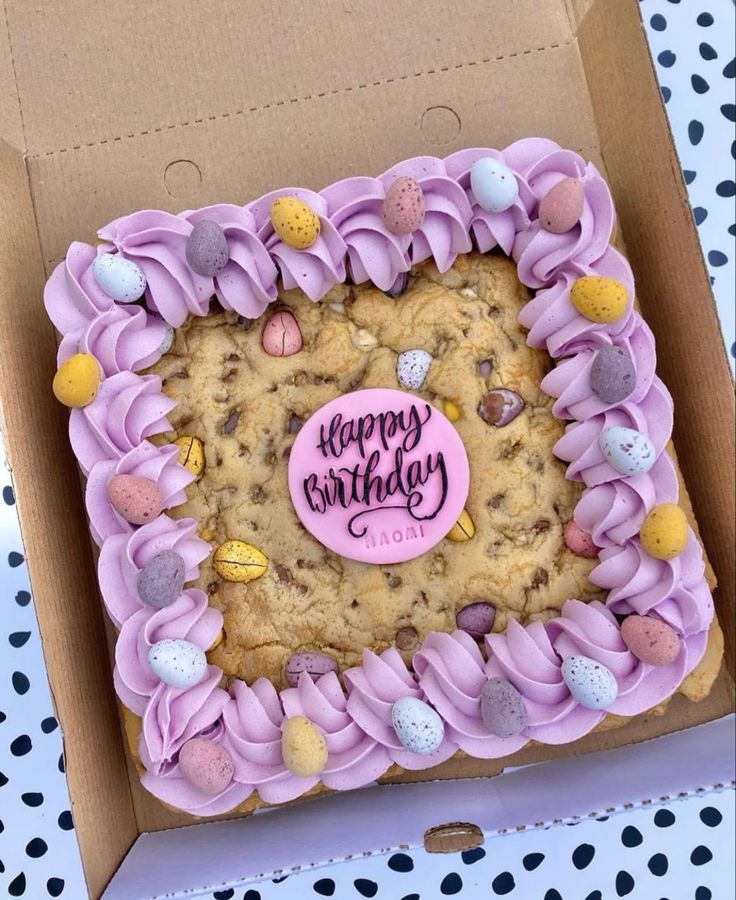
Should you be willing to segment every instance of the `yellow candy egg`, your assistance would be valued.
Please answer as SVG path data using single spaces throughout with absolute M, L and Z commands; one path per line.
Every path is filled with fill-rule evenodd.
M 216 649 L 222 643 L 224 636 L 223 629 L 220 629 L 212 644 L 210 646 L 207 651 L 207 653 L 210 653 Z
M 216 572 L 224 579 L 231 582 L 247 583 L 261 577 L 267 569 L 268 559 L 261 551 L 252 545 L 240 540 L 228 540 L 221 544 L 215 552 L 213 559 L 213 565 Z
M 270 214 L 272 224 L 275 231 L 284 243 L 296 249 L 308 249 L 317 239 L 320 232 L 320 220 L 314 211 L 305 203 L 293 197 L 281 197 L 272 204 Z
M 454 403 L 446 399 L 443 406 L 445 415 L 449 421 L 454 423 L 459 420 L 461 416 L 461 412 L 458 406 Z
M 284 721 L 282 728 L 282 752 L 284 763 L 289 771 L 300 777 L 311 777 L 320 774 L 327 764 L 328 750 L 324 736 L 313 723 L 303 716 L 295 716 Z
M 604 276 L 584 276 L 575 281 L 571 290 L 571 301 L 581 315 L 590 320 L 599 323 L 613 323 L 622 317 L 626 310 L 628 301 L 627 290 L 622 283 Z
M 456 542 L 465 542 L 471 540 L 475 534 L 475 526 L 467 510 L 463 510 L 459 518 L 446 537 L 451 541 Z
M 98 390 L 101 378 L 101 372 L 99 363 L 91 354 L 79 353 L 72 356 L 60 366 L 53 379 L 53 393 L 60 402 L 68 407 L 77 408 L 85 407 L 94 400 Z
M 200 480 L 204 473 L 205 465 L 204 444 L 199 438 L 192 436 L 182 436 L 174 442 L 179 448 L 178 462 L 194 475 L 196 480 Z
M 688 529 L 687 520 L 684 512 L 680 506 L 670 503 L 665 503 L 654 507 L 645 519 L 640 531 L 640 538 L 642 546 L 649 555 L 657 559 L 668 560 L 675 558 L 684 550 L 688 540 Z

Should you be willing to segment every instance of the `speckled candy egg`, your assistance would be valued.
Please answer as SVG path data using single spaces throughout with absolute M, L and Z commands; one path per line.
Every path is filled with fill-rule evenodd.
M 668 665 L 675 661 L 680 653 L 681 645 L 680 639 L 671 626 L 662 620 L 647 616 L 635 615 L 630 615 L 621 623 L 621 637 L 633 655 L 645 663 L 656 667 Z
M 52 389 L 55 396 L 61 403 L 72 408 L 83 408 L 93 401 L 97 394 L 101 379 L 101 371 L 100 366 L 96 358 L 89 354 L 83 353 L 76 353 L 60 366 L 53 379 Z
M 297 651 L 290 656 L 286 663 L 285 672 L 286 681 L 292 687 L 296 687 L 301 674 L 305 672 L 315 681 L 323 675 L 329 672 L 339 672 L 338 662 L 332 657 L 316 651 Z
M 515 391 L 503 388 L 487 391 L 478 405 L 478 413 L 484 422 L 495 427 L 504 427 L 511 423 L 524 409 L 525 403 L 522 397 Z
M 204 473 L 206 463 L 204 445 L 200 438 L 193 436 L 181 436 L 174 441 L 175 445 L 179 448 L 178 461 L 181 465 L 194 475 L 197 482 L 201 479 Z
M 586 532 L 572 519 L 565 527 L 564 532 L 564 538 L 566 546 L 574 554 L 584 558 L 592 559 L 597 557 L 599 549 L 594 542 L 592 536 Z
M 539 207 L 539 223 L 544 230 L 557 234 L 561 234 L 570 230 L 579 223 L 583 211 L 584 199 L 584 188 L 582 182 L 578 179 L 568 177 L 563 179 L 551 188 L 541 201 Z
M 163 510 L 164 500 L 160 490 L 155 482 L 143 477 L 123 474 L 113 476 L 107 486 L 107 495 L 110 503 L 117 513 L 128 522 L 135 525 L 142 525 L 155 519 Z
M 214 796 L 222 793 L 232 780 L 234 772 L 234 762 L 229 752 L 222 746 L 206 739 L 198 738 L 192 738 L 185 743 L 179 752 L 179 767 L 183 775 L 192 786 L 206 794 Z
M 470 183 L 473 194 L 479 205 L 488 212 L 499 213 L 511 207 L 518 197 L 519 191 L 518 182 L 513 172 L 503 163 L 495 159 L 488 157 L 476 161 L 470 169 Z
M 275 313 L 269 318 L 264 327 L 262 335 L 262 345 L 265 353 L 274 357 L 286 357 L 296 354 L 302 349 L 303 343 L 302 333 L 295 317 L 291 312 L 283 310 Z
M 651 556 L 658 559 L 667 560 L 673 559 L 682 553 L 688 543 L 688 525 L 686 515 L 679 505 L 671 503 L 664 503 L 656 506 L 647 515 L 640 530 L 640 540 L 643 548 Z
M 455 524 L 447 535 L 447 539 L 456 543 L 462 543 L 471 540 L 475 534 L 475 525 L 469 513 L 464 509 Z
M 180 688 L 186 688 L 199 683 L 206 674 L 207 666 L 207 661 L 205 653 L 202 649 L 193 643 L 182 639 L 164 639 L 151 646 L 148 655 L 148 660 L 152 670 L 159 679 L 171 687 Z
M 627 290 L 622 283 L 605 276 L 583 276 L 575 281 L 571 289 L 571 301 L 580 314 L 591 321 L 603 324 L 610 324 L 621 318 L 626 311 L 628 300 Z
M 495 621 L 496 609 L 492 604 L 484 601 L 478 601 L 465 606 L 456 613 L 456 622 L 457 628 L 468 633 L 478 641 L 491 632 Z
M 528 726 L 528 713 L 524 700 L 517 688 L 504 678 L 495 677 L 488 680 L 482 689 L 480 699 L 481 718 L 485 726 L 491 734 L 501 738 L 508 738 L 521 732 Z
M 293 248 L 303 250 L 313 245 L 319 236 L 321 227 L 319 218 L 313 210 L 304 202 L 294 197 L 280 197 L 272 205 L 270 213 L 271 222 L 275 232 L 284 243 Z
M 203 220 L 195 224 L 187 240 L 185 251 L 185 255 L 190 268 L 196 273 L 205 277 L 214 277 L 225 268 L 229 259 L 229 249 L 226 236 L 221 226 L 216 222 L 209 220 Z
M 427 376 L 433 357 L 426 351 L 422 349 L 412 349 L 400 353 L 397 359 L 396 374 L 400 385 L 407 389 L 417 391 L 421 389 Z
M 425 204 L 422 189 L 416 180 L 409 176 L 401 176 L 394 181 L 387 190 L 383 206 L 384 221 L 388 230 L 397 235 L 409 234 L 418 229 L 423 223 L 425 214 Z
M 425 755 L 434 752 L 442 743 L 444 736 L 444 723 L 436 711 L 425 702 L 417 698 L 411 697 L 403 697 L 396 701 L 392 708 L 391 717 L 394 730 L 401 743 L 406 749 L 418 754 Z
M 104 253 L 97 256 L 92 264 L 92 273 L 99 287 L 110 297 L 120 303 L 131 303 L 143 296 L 146 288 L 146 280 L 142 269 L 134 262 L 116 254 Z
M 598 710 L 607 709 L 616 700 L 618 693 L 618 686 L 614 675 L 607 667 L 588 657 L 580 655 L 571 655 L 564 659 L 561 668 L 562 677 L 574 698 L 584 707 Z
M 282 727 L 282 752 L 284 764 L 289 771 L 300 777 L 313 777 L 320 774 L 325 768 L 328 758 L 328 749 L 324 735 L 310 720 L 303 716 L 295 716 L 285 720 Z
M 183 557 L 174 550 L 164 550 L 151 558 L 137 575 L 137 590 L 139 597 L 143 603 L 153 608 L 160 609 L 171 605 L 182 593 L 185 581 L 185 563 Z
M 609 463 L 615 470 L 624 475 L 636 475 L 646 473 L 656 461 L 656 452 L 654 446 L 649 438 L 640 432 L 623 426 L 611 426 L 603 430 L 599 438 L 599 445 L 602 452 Z
M 248 543 L 238 540 L 228 540 L 221 544 L 215 552 L 213 559 L 213 566 L 218 575 L 228 581 L 233 582 L 247 583 L 261 577 L 267 569 L 268 559 L 259 549 Z
M 631 356 L 624 348 L 611 346 L 602 348 L 596 355 L 590 370 L 590 382 L 591 390 L 605 403 L 611 404 L 618 403 L 626 399 L 633 391 L 636 385 L 636 371 Z

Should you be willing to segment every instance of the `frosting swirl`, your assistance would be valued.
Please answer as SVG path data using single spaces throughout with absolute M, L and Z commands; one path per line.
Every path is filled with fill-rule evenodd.
M 313 301 L 318 301 L 337 283 L 344 281 L 346 276 L 345 261 L 347 247 L 336 226 L 330 221 L 327 202 L 323 196 L 305 189 L 287 188 L 271 192 L 244 207 L 254 218 L 258 236 L 278 266 L 285 289 L 301 288 Z M 308 205 L 320 219 L 320 233 L 315 242 L 307 249 L 295 249 L 284 243 L 274 231 L 270 217 L 271 205 L 281 197 L 294 197 Z
M 181 214 L 192 226 L 203 220 L 215 221 L 222 228 L 228 243 L 229 259 L 223 270 L 214 277 L 214 292 L 224 309 L 231 309 L 248 319 L 256 319 L 277 296 L 277 270 L 269 254 L 257 236 L 255 219 L 247 209 L 231 204 L 219 204 Z
M 289 688 L 281 692 L 281 699 L 286 717 L 305 716 L 323 732 L 328 748 L 328 762 L 319 777 L 325 785 L 336 790 L 346 790 L 361 786 L 377 779 L 390 767 L 391 761 L 387 750 L 364 732 L 348 713 L 345 694 L 335 673 L 330 671 L 315 682 L 304 672 L 300 675 L 297 688 Z
M 116 460 L 102 460 L 94 465 L 89 473 L 85 495 L 85 502 L 93 538 L 99 546 L 111 535 L 131 532 L 136 528 L 120 516 L 112 507 L 107 496 L 107 485 L 114 475 L 123 474 L 146 478 L 156 483 L 164 498 L 164 509 L 179 505 L 186 501 L 185 487 L 194 480 L 194 475 L 178 463 L 178 448 L 174 445 L 156 447 L 148 441 L 144 441 L 135 448 Z
M 138 715 L 142 714 L 149 699 L 161 682 L 152 669 L 148 661 L 148 653 L 153 644 L 165 639 L 184 639 L 195 644 L 205 651 L 211 647 L 221 630 L 223 622 L 222 614 L 213 607 L 209 607 L 207 594 L 197 588 L 184 591 L 172 605 L 159 610 L 144 607 L 129 617 L 122 627 L 116 643 L 114 680 L 117 694 L 129 709 Z
M 131 532 L 108 535 L 101 548 L 98 565 L 98 578 L 103 599 L 109 615 L 118 628 L 135 613 L 143 609 L 150 609 L 140 602 L 137 590 L 137 577 L 144 566 L 156 555 L 166 550 L 174 550 L 182 556 L 185 566 L 185 581 L 194 581 L 199 575 L 199 565 L 209 554 L 211 547 L 196 534 L 197 522 L 190 518 L 174 520 L 163 514 L 155 519 Z
M 387 649 L 379 656 L 367 649 L 363 651 L 362 666 L 345 670 L 344 679 L 349 693 L 347 707 L 348 711 L 360 728 L 375 741 L 385 747 L 391 760 L 406 769 L 415 770 L 427 768 L 439 764 L 452 756 L 458 747 L 446 735 L 442 743 L 433 753 L 421 755 L 405 749 L 399 740 L 392 726 L 391 712 L 394 703 L 403 697 L 425 698 L 397 650 L 392 647 Z
M 433 631 L 428 635 L 420 651 L 414 655 L 413 664 L 421 690 L 445 721 L 448 737 L 462 750 L 477 758 L 494 758 L 515 752 L 527 742 L 528 738 L 520 735 L 509 738 L 500 738 L 490 734 L 481 719 L 480 706 L 481 691 L 488 679 L 485 662 L 475 641 L 468 633 L 457 630 L 452 635 Z
M 175 327 L 182 325 L 189 314 L 203 316 L 207 314 L 214 287 L 212 279 L 197 274 L 187 265 L 185 253 L 186 243 L 193 226 L 187 219 L 159 210 L 143 210 L 114 220 L 97 233 L 108 244 L 98 248 L 98 252 L 109 252 L 115 250 L 127 259 L 132 260 L 143 270 L 147 282 L 146 297 L 149 307 L 159 313 L 165 321 Z
M 71 410 L 69 429 L 71 446 L 85 474 L 100 460 L 119 458 L 153 435 L 171 430 L 171 425 L 166 417 L 176 404 L 162 393 L 161 379 L 153 375 L 139 376 L 129 371 L 123 371 L 104 380 L 95 399 L 88 406 Z
M 98 285 L 90 268 L 97 254 L 93 246 L 79 242 L 73 242 L 68 249 L 65 260 L 57 265 L 44 287 L 44 302 L 47 313 L 56 328 L 63 335 L 81 332 L 88 324 L 102 313 L 112 309 L 115 303 Z

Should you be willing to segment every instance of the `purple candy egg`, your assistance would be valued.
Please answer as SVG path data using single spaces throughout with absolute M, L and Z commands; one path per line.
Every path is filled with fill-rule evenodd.
M 466 632 L 476 639 L 481 639 L 492 631 L 495 619 L 496 611 L 494 606 L 488 602 L 480 601 L 468 605 L 459 610 L 456 616 L 456 622 L 458 629 Z
M 636 371 L 631 357 L 627 351 L 620 347 L 609 346 L 599 350 L 592 364 L 590 374 L 590 383 L 592 391 L 605 403 L 618 403 L 626 399 L 633 391 L 636 385 Z
M 184 560 L 180 554 L 173 550 L 165 550 L 151 558 L 139 573 L 137 579 L 137 588 L 139 597 L 143 603 L 156 609 L 160 609 L 170 605 L 180 596 L 183 590 L 185 579 L 185 565 Z

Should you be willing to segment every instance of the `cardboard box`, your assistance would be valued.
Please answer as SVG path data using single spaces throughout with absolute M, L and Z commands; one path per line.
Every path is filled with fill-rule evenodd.
M 697 706 L 678 696 L 664 718 L 648 717 L 561 748 L 532 747 L 506 761 L 452 760 L 431 778 L 493 774 L 505 766 L 629 744 L 722 716 L 732 708 L 734 661 L 734 394 L 709 285 L 635 0 L 494 0 L 493 4 L 419 0 L 313 0 L 309 5 L 238 0 L 131 0 L 117 5 L 65 0 L 38 9 L 24 0 L 5 0 L 7 28 L 0 30 L 0 371 L 4 422 L 50 681 L 63 731 L 74 817 L 90 894 L 97 897 L 139 834 L 190 822 L 188 817 L 170 812 L 143 791 L 124 750 L 82 497 L 67 437 L 67 415 L 50 394 L 57 344 L 42 305 L 43 282 L 73 239 L 94 241 L 95 229 L 119 214 L 150 206 L 176 211 L 222 200 L 242 203 L 276 185 L 298 184 L 317 189 L 341 176 L 376 173 L 413 154 L 445 155 L 464 146 L 503 146 L 523 136 L 543 134 L 601 165 L 611 184 L 645 315 L 657 335 L 660 372 L 676 400 L 675 443 L 720 587 L 715 601 L 726 638 L 726 666 L 708 699 Z

